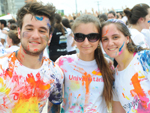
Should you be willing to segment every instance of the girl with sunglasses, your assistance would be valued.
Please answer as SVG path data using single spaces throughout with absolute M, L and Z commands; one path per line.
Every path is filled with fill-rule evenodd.
M 113 73 L 108 63 L 110 59 L 105 59 L 99 44 L 100 40 L 100 24 L 99 19 L 91 15 L 82 15 L 75 20 L 72 27 L 72 30 L 74 34 L 74 37 L 76 45 L 79 50 L 79 53 L 71 55 L 61 56 L 56 62 L 64 72 L 64 98 L 61 112 L 64 113 L 71 113 L 69 112 L 76 113 L 107 113 L 107 106 L 109 109 L 110 105 L 112 96 L 112 94 L 113 74 Z
M 102 24 L 101 34 L 101 38 L 102 44 L 104 50 L 108 55 L 116 60 L 118 64 L 115 70 L 114 94 L 113 97 L 113 113 L 150 113 L 150 50 L 143 49 L 143 48 L 134 44 L 131 38 L 131 35 L 126 25 L 122 22 L 116 20 L 114 21 L 108 21 Z

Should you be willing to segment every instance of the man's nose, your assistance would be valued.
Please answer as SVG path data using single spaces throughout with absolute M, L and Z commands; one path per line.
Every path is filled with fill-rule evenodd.
M 40 37 L 39 31 L 38 30 L 34 30 L 33 35 L 32 33 L 32 38 L 36 39 Z

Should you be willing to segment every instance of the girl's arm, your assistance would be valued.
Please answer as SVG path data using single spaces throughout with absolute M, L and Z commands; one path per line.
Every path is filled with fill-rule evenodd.
M 126 112 L 121 105 L 119 101 L 113 101 L 112 106 L 112 113 L 126 113 Z

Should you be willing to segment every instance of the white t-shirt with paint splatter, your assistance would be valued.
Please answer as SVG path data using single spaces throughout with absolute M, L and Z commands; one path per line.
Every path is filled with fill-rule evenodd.
M 99 70 L 95 60 L 91 61 L 84 61 L 78 58 L 76 53 L 72 55 L 68 55 L 60 57 L 56 62 L 64 72 L 64 89 L 65 87 L 64 94 L 64 99 L 62 105 L 61 113 L 107 113 L 107 111 L 106 104 L 102 95 L 103 93 L 104 85 L 102 76 L 100 71 Z
M 131 34 L 131 38 L 135 44 L 140 46 L 144 48 L 149 48 L 148 44 L 147 44 L 145 36 L 140 32 L 136 29 L 129 28 L 129 30 Z
M 134 57 L 127 67 L 127 68 L 121 71 L 118 71 L 116 67 L 115 81 L 114 86 L 114 91 L 113 100 L 116 101 L 120 101 L 121 104 L 127 113 L 150 113 L 150 51 L 148 50 L 143 50 L 145 51 L 138 52 Z
M 16 57 L 15 52 L 13 52 L 13 53 L 0 59 L 0 113 L 38 113 L 42 112 L 42 110 L 49 96 L 49 100 L 53 103 L 56 104 L 60 104 L 62 101 L 62 91 L 63 73 L 59 67 L 51 61 L 48 59 L 44 58 L 43 65 L 38 69 L 31 69 L 24 66 L 18 61 Z

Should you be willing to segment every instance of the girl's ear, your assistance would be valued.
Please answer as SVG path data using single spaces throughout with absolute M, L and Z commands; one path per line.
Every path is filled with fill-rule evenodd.
M 129 36 L 125 36 L 127 37 L 127 42 L 125 43 L 129 43 L 130 41 L 130 37 Z
M 145 18 L 141 17 L 140 17 L 138 21 L 139 23 L 144 22 Z
M 19 27 L 18 28 L 18 37 L 20 40 L 21 31 Z

